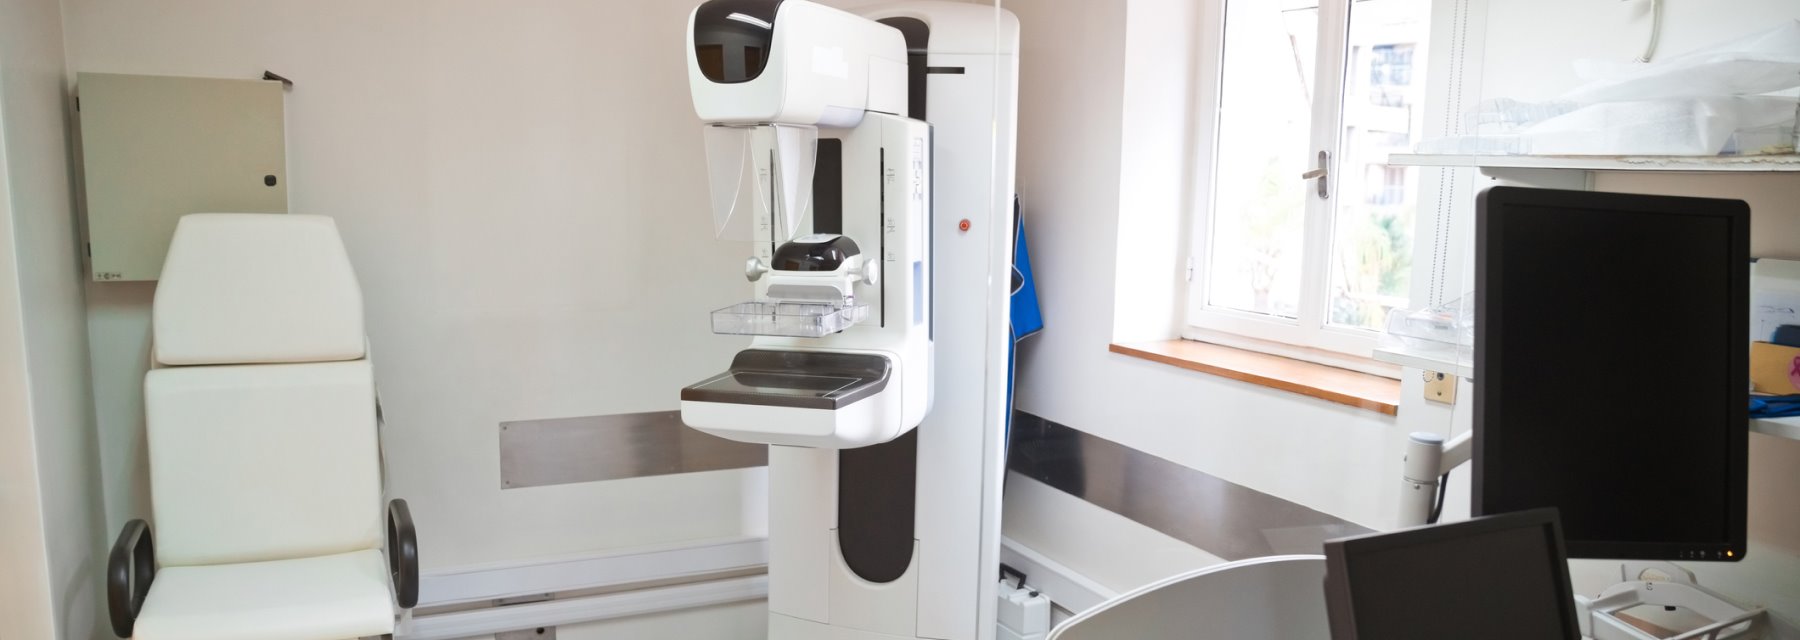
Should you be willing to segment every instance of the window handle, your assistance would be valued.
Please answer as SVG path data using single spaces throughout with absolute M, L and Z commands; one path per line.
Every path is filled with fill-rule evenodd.
M 1330 156 L 1328 151 L 1319 151 L 1318 156 L 1318 167 L 1301 174 L 1302 180 L 1317 180 L 1317 194 L 1322 199 L 1329 199 L 1330 195 L 1329 186 L 1329 166 Z

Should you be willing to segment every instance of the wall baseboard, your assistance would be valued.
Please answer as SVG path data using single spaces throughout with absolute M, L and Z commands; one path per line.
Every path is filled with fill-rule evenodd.
M 421 603 L 395 633 L 396 640 L 450 640 L 530 628 L 576 624 L 759 600 L 767 598 L 767 575 L 741 573 L 767 570 L 767 540 L 747 537 L 611 553 L 443 570 L 421 576 Z M 1002 538 L 1001 561 L 1028 574 L 1030 584 L 1067 612 L 1080 612 L 1115 597 L 1117 593 L 1015 541 Z M 522 600 L 521 604 L 502 604 L 508 600 Z
M 725 572 L 765 568 L 768 560 L 767 541 L 761 537 L 743 537 L 602 553 L 433 571 L 421 576 L 419 610 L 450 605 L 690 578 Z
M 560 599 L 415 617 L 403 623 L 393 636 L 398 640 L 449 640 L 489 635 L 515 630 L 568 625 L 767 599 L 767 575 L 756 575 L 664 587 L 641 589 L 600 595 Z
M 757 600 L 767 597 L 767 540 L 746 537 L 600 554 L 442 570 L 421 576 L 420 603 L 395 633 L 396 640 L 448 640 L 537 627 L 575 624 Z

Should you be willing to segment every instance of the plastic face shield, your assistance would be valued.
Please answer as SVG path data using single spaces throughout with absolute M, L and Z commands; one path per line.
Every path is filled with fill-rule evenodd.
M 720 240 L 783 242 L 799 233 L 799 225 L 811 203 L 818 135 L 816 127 L 787 125 L 708 125 L 704 129 L 715 233 Z

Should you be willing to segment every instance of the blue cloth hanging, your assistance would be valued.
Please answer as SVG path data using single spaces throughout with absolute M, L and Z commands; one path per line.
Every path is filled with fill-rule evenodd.
M 1018 199 L 1014 200 L 1014 233 L 1011 306 L 1011 321 L 1012 337 L 1015 342 L 1041 331 L 1045 326 L 1038 300 L 1021 210 Z
M 1785 396 L 1752 396 L 1749 401 L 1749 416 L 1754 419 L 1791 417 L 1800 416 L 1800 395 L 1787 395 Z
M 1018 343 L 1023 339 L 1044 329 L 1044 323 L 1033 276 L 1019 199 L 1015 196 L 1013 207 L 1014 226 L 1013 265 L 1011 276 L 1010 317 L 1011 340 L 1008 345 L 1007 405 L 1006 424 L 1006 440 L 1009 448 L 1016 376 L 1016 356 Z

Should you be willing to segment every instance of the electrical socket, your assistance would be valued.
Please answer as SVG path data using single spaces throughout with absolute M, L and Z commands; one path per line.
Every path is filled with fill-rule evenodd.
M 1457 380 L 1455 376 L 1433 371 L 1424 371 L 1424 396 L 1426 400 L 1447 404 L 1454 404 L 1457 386 Z

